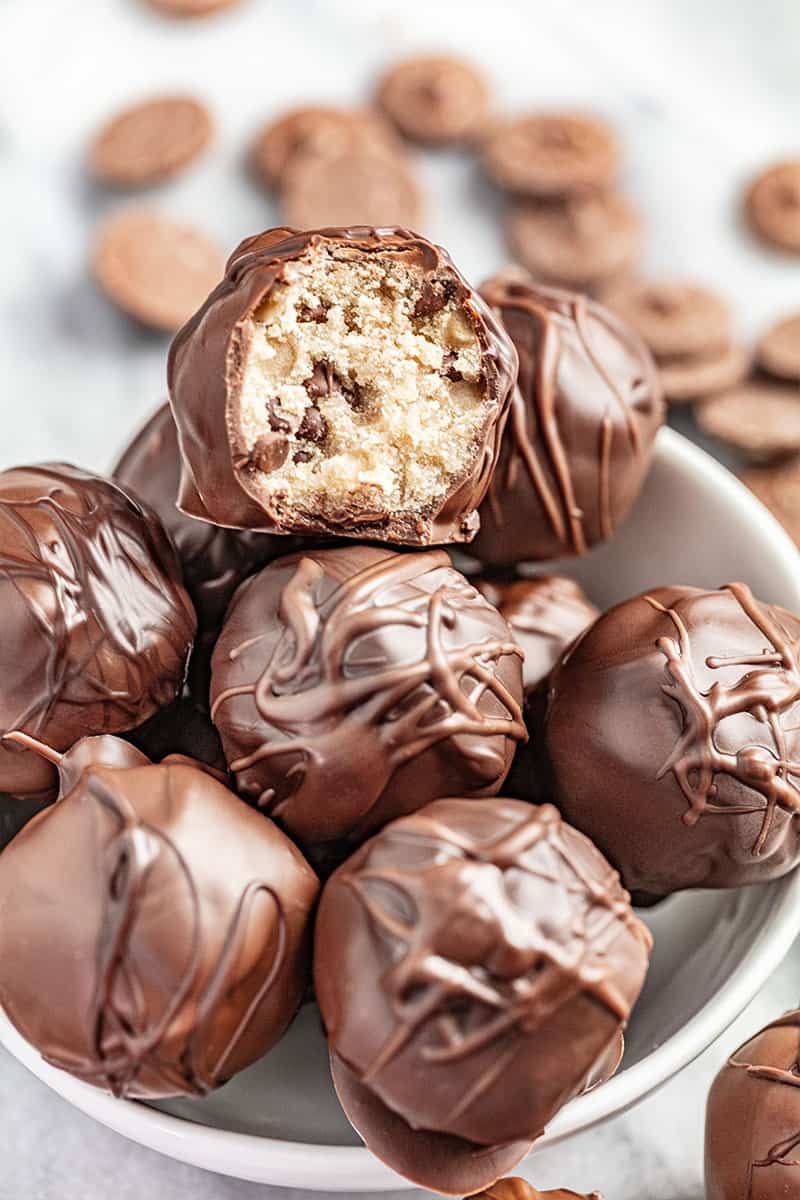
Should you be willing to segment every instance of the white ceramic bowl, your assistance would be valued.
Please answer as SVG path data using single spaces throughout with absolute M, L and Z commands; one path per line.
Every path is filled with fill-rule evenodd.
M 0 1014 L 0 1042 L 35 1074 L 81 1110 L 133 1140 L 188 1163 L 247 1180 L 301 1188 L 348 1191 L 393 1190 L 408 1186 L 362 1147 L 340 1111 L 329 1079 L 325 1046 L 314 1007 L 302 1011 L 288 1036 L 267 1058 L 204 1101 L 174 1101 L 155 1106 L 119 1101 L 44 1064 Z M 564 1106 L 538 1144 L 542 1147 L 582 1130 L 641 1099 L 692 1060 L 735 1018 L 775 968 L 800 930 L 800 871 L 777 882 L 735 892 L 683 893 L 644 915 L 655 934 L 654 957 L 644 992 L 632 1016 L 622 1068 L 611 1081 Z M 578 563 L 564 566 L 602 607 L 657 584 L 682 583 L 713 587 L 738 578 L 749 584 L 760 598 L 800 611 L 800 555 L 775 521 L 725 469 L 679 435 L 666 429 L 659 437 L 653 468 L 632 517 L 614 539 Z

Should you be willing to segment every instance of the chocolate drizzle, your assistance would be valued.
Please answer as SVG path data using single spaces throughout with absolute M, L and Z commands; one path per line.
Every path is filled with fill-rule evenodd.
M 671 618 L 678 638 L 660 637 L 656 643 L 666 660 L 670 683 L 662 686 L 662 691 L 682 707 L 683 729 L 670 756 L 658 772 L 658 778 L 672 770 L 690 806 L 682 818 L 687 825 L 695 825 L 704 811 L 729 815 L 763 812 L 762 827 L 751 851 L 760 855 L 771 829 L 775 811 L 778 806 L 791 813 L 800 813 L 800 762 L 787 759 L 787 744 L 780 718 L 800 700 L 800 666 L 797 661 L 800 638 L 791 638 L 768 607 L 760 605 L 746 586 L 737 582 L 726 587 L 772 648 L 750 655 L 726 657 L 709 656 L 705 661 L 711 671 L 733 666 L 754 668 L 729 684 L 716 683 L 704 693 L 697 685 L 693 669 L 689 632 L 679 612 L 646 595 L 645 601 Z M 733 754 L 718 748 L 715 737 L 718 726 L 725 718 L 749 711 L 773 743 L 772 747 L 755 744 L 742 746 Z M 766 804 L 717 805 L 713 801 L 719 791 L 714 779 L 719 773 L 728 774 L 764 798 Z
M 195 626 L 194 611 L 180 581 L 179 565 L 157 518 L 108 481 L 65 465 L 50 465 L 12 469 L 0 475 L 0 586 L 4 599 L 5 652 L 0 651 L 3 680 L 0 689 L 0 733 L 21 728 L 64 750 L 85 733 L 113 732 L 137 725 L 180 692 Z M 54 782 L 52 770 L 22 750 L 0 746 L 0 785 L 16 793 L 52 795 Z
M 265 1052 L 283 1032 L 305 988 L 307 922 L 318 886 L 312 872 L 276 827 L 248 810 L 210 775 L 184 763 L 125 767 L 87 766 L 70 792 L 9 846 L 0 863 L 0 1001 L 11 1019 L 50 1064 L 121 1097 L 204 1095 Z M 36 959 L 47 945 L 62 999 L 57 1015 L 36 989 Z M 85 877 L 80 881 L 64 877 L 72 854 L 81 853 Z M 31 874 L 30 864 L 49 862 L 50 872 L 43 880 Z M 219 867 L 206 851 L 212 842 L 219 851 Z M 238 854 L 238 870 L 228 872 L 232 854 Z
M 644 978 L 651 936 L 634 915 L 616 874 L 587 841 L 563 823 L 556 809 L 503 800 L 485 801 L 443 800 L 388 826 L 338 870 L 323 892 L 317 936 L 317 990 L 332 1049 L 380 1100 L 415 1128 L 451 1134 L 485 1146 L 537 1135 L 561 1103 L 578 1091 L 623 1027 Z M 565 1029 L 571 1013 L 581 1013 L 581 1047 L 555 1067 L 545 1047 L 549 1029 Z M 345 969 L 333 970 L 330 947 L 336 947 Z M 366 1029 L 363 1012 L 372 1014 Z
M 349 547 L 279 560 L 240 591 L 230 611 L 213 661 L 212 714 L 240 789 L 305 843 L 360 837 L 394 815 L 417 808 L 432 798 L 431 790 L 451 786 L 487 795 L 498 789 L 509 766 L 513 743 L 525 737 L 520 694 L 520 652 L 503 620 L 439 551 L 399 554 L 366 547 Z
M 486 281 L 481 290 L 486 301 L 497 310 L 520 355 L 519 380 L 497 468 L 481 513 L 485 525 L 475 542 L 475 555 L 488 563 L 584 554 L 591 545 L 610 536 L 630 507 L 646 471 L 653 439 L 665 413 L 654 368 L 644 347 L 608 313 L 586 297 L 533 284 L 523 273 L 508 271 Z

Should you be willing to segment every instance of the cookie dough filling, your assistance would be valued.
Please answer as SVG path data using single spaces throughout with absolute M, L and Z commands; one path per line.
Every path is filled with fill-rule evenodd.
M 284 278 L 250 319 L 239 406 L 239 427 L 246 468 L 263 502 L 277 513 L 289 511 L 365 521 L 427 514 L 436 509 L 462 475 L 472 469 L 492 399 L 487 399 L 479 334 L 451 273 L 424 273 L 390 254 L 363 255 L 343 247 L 318 246 L 286 267 Z

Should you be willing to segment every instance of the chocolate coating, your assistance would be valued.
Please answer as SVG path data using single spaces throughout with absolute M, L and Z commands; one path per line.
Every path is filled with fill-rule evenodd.
M 687 887 L 727 887 L 764 881 L 784 874 L 800 862 L 800 792 L 797 763 L 800 758 L 800 619 L 782 609 L 758 602 L 745 585 L 733 583 L 715 592 L 686 587 L 661 587 L 616 606 L 598 620 L 568 654 L 552 677 L 545 735 L 555 786 L 554 798 L 567 819 L 587 834 L 616 866 L 629 890 L 662 895 Z
M 50 464 L 16 468 L 0 473 L 0 605 L 4 614 L 0 645 L 0 736 L 11 730 L 24 730 L 62 751 L 86 734 L 111 733 L 130 729 L 173 700 L 181 690 L 195 628 L 195 613 L 181 581 L 179 562 L 156 516 L 111 482 L 67 465 Z M 0 743 L 0 788 L 14 794 L 46 799 L 54 797 L 57 779 L 52 765 L 14 744 Z
M 599 1193 L 593 1192 L 587 1196 L 568 1190 L 561 1189 L 542 1192 L 523 1179 L 519 1178 L 506 1178 L 499 1181 L 477 1195 L 473 1200 L 603 1200 Z
M 230 608 L 212 660 L 212 714 L 240 794 L 264 809 L 305 848 L 360 840 L 386 822 L 445 795 L 488 796 L 500 790 L 518 740 L 525 736 L 521 712 L 521 655 L 503 618 L 451 564 L 445 551 L 397 553 L 384 548 L 347 545 L 338 548 L 292 555 L 275 561 L 239 589 Z
M 484 563 L 506 563 L 582 555 L 593 545 L 608 538 L 625 517 L 638 494 L 647 471 L 656 434 L 664 419 L 665 410 L 653 361 L 641 341 L 605 309 L 585 297 L 536 284 L 520 272 L 507 271 L 488 280 L 481 289 L 485 299 L 495 308 L 517 349 L 520 361 L 519 379 L 496 470 L 487 497 L 480 510 L 481 528 L 470 550 Z
M 185 583 L 196 609 L 201 632 L 218 631 L 232 595 L 242 581 L 277 556 L 288 552 L 294 546 L 288 539 L 224 528 L 185 516 L 177 507 L 181 468 L 177 434 L 169 405 L 159 408 L 126 448 L 113 471 L 114 478 L 144 501 L 156 512 L 173 541 L 181 564 Z
M 542 686 L 564 651 L 601 614 L 574 580 L 558 575 L 543 575 L 532 578 L 509 581 L 485 579 L 477 581 L 478 590 L 496 607 L 508 622 L 516 641 L 524 652 L 523 669 L 523 685 L 526 696 Z
M 319 883 L 297 850 L 273 824 L 246 806 L 209 774 L 183 763 L 123 767 L 89 765 L 60 802 L 34 819 L 0 856 L 0 1004 L 16 1028 L 50 1063 L 118 1096 L 145 1098 L 205 1094 L 266 1053 L 284 1031 L 299 1004 L 307 982 L 309 918 Z
M 800 1187 L 800 1160 L 797 1149 L 800 1142 L 800 1011 L 794 1010 L 777 1019 L 746 1042 L 727 1061 L 712 1084 L 707 1103 L 705 1135 L 705 1174 L 706 1200 L 782 1200 L 797 1194 Z
M 498 453 L 516 371 L 515 349 L 483 301 L 468 285 L 443 249 L 406 230 L 356 227 L 302 233 L 288 229 L 273 229 L 243 242 L 229 260 L 225 279 L 172 342 L 169 359 L 170 401 L 178 430 L 183 463 L 179 503 L 186 514 L 227 526 L 276 533 L 327 534 L 413 544 L 471 540 L 478 525 L 477 509 L 487 491 Z M 347 257 L 388 255 L 429 280 L 432 296 L 446 287 L 459 302 L 480 343 L 483 390 L 489 405 L 487 419 L 469 468 L 455 480 L 435 511 L 423 513 L 327 514 L 296 513 L 265 504 L 254 481 L 252 459 L 237 423 L 247 346 L 246 323 L 285 279 L 295 263 L 322 244 Z
M 386 827 L 339 868 L 324 888 L 317 920 L 314 969 L 317 994 L 336 1069 L 342 1062 L 377 1100 L 413 1131 L 445 1134 L 485 1148 L 533 1139 L 567 1100 L 583 1089 L 598 1060 L 605 1060 L 624 1026 L 644 980 L 651 942 L 649 933 L 633 913 L 615 872 L 586 838 L 564 823 L 555 809 L 501 799 L 480 802 L 442 799 Z M 377 1136 L 363 1107 L 356 1124 L 369 1147 Z M 392 1165 L 392 1147 L 379 1149 Z

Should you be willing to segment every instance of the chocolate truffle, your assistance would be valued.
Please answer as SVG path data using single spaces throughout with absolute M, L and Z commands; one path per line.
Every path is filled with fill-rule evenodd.
M 488 579 L 476 581 L 478 589 L 505 617 L 518 644 L 524 652 L 523 669 L 523 685 L 526 696 L 542 686 L 562 654 L 570 645 L 600 614 L 575 581 L 561 575 L 543 575 L 536 577 L 509 581 Z
M 196 609 L 201 632 L 217 632 L 234 591 L 245 578 L 279 555 L 293 549 L 293 543 L 287 539 L 223 528 L 185 516 L 177 507 L 181 468 L 177 432 L 167 404 L 158 409 L 127 447 L 113 471 L 113 476 L 124 488 L 143 500 L 156 512 L 173 541 L 181 564 L 185 583 Z
M 347 545 L 280 558 L 242 585 L 232 603 L 212 659 L 212 715 L 240 793 L 272 816 L 307 850 L 337 841 L 357 842 L 389 820 L 446 795 L 485 796 L 498 792 L 510 765 L 516 742 L 525 737 L 522 715 L 521 654 L 503 617 L 452 567 L 445 551 L 398 553 L 385 548 Z
M 175 553 L 157 517 L 108 480 L 59 463 L 10 469 L 0 474 L 0 603 L 3 609 L 3 635 L 0 639 L 0 734 L 21 729 L 64 751 L 85 734 L 113 733 L 135 727 L 180 694 L 195 628 L 195 617 Z M 56 779 L 52 766 L 16 745 L 0 743 L 0 790 L 45 800 L 55 795 Z
M 460 1140 L 462 1158 L 482 1148 L 517 1144 L 517 1162 L 559 1108 L 583 1089 L 595 1066 L 616 1043 L 645 978 L 651 941 L 647 930 L 634 915 L 617 875 L 588 839 L 564 823 L 555 808 L 501 799 L 482 801 L 441 800 L 386 827 L 339 868 L 324 888 L 317 920 L 314 971 L 317 996 L 329 1040 L 335 1082 L 344 1108 L 371 1150 L 419 1184 L 447 1192 L 461 1191 L 454 1177 L 459 1155 L 450 1156 L 454 1175 L 439 1174 L 437 1157 L 420 1151 L 442 1134 L 449 1149 Z M 404 1131 L 389 1143 L 380 1131 L 386 1116 Z M 504 1174 L 491 1162 L 482 1187 Z
M 612 534 L 633 505 L 648 469 L 655 436 L 664 419 L 664 406 L 653 361 L 641 341 L 605 309 L 583 296 L 544 287 L 518 271 L 505 271 L 484 283 L 483 296 L 498 312 L 520 355 L 519 380 L 490 491 L 480 510 L 481 529 L 470 550 L 482 562 L 492 564 L 580 555 Z
M 707 1102 L 705 1137 L 705 1200 L 784 1200 L 800 1193 L 800 1011 L 794 1010 L 777 1019 L 749 1040 L 731 1056 L 714 1081 Z
M 482 300 L 470 289 L 443 249 L 406 230 L 363 227 L 303 233 L 278 228 L 243 242 L 230 259 L 225 280 L 173 341 L 169 362 L 170 395 L 184 461 L 179 504 L 187 514 L 227 526 L 280 533 L 323 533 L 412 544 L 470 540 L 478 526 L 477 508 L 486 493 L 497 455 L 517 366 L 514 348 Z
M 765 881 L 785 874 L 800 862 L 800 665 L 798 661 L 799 619 L 780 608 L 759 602 L 744 584 L 734 583 L 710 592 L 690 587 L 661 587 L 622 603 L 600 618 L 565 658 L 552 676 L 546 724 L 546 746 L 554 777 L 555 798 L 566 819 L 588 834 L 619 871 L 627 888 L 656 896 L 691 887 L 727 887 Z
M 271 822 L 245 805 L 209 774 L 184 763 L 123 767 L 89 765 L 59 802 L 35 818 L 0 855 L 0 1004 L 15 1027 L 52 1065 L 128 1099 L 203 1095 L 266 1053 L 282 1034 L 299 1005 L 308 977 L 309 919 L 319 882 L 298 851 Z
M 593 1192 L 587 1196 L 568 1190 L 561 1189 L 542 1192 L 523 1179 L 519 1178 L 506 1178 L 500 1180 L 474 1197 L 474 1200 L 603 1200 L 599 1193 Z

